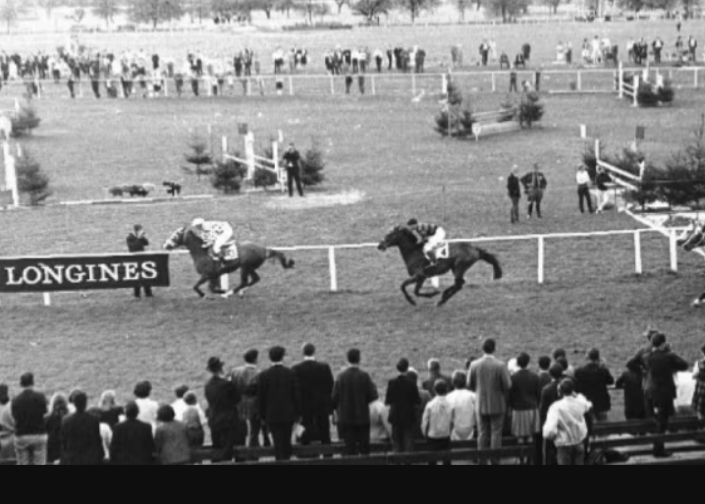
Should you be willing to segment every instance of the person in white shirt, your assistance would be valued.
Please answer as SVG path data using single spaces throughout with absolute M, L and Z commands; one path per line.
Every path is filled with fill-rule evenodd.
M 559 393 L 563 399 L 551 405 L 543 432 L 544 438 L 553 441 L 558 449 L 558 466 L 584 466 L 586 452 L 584 444 L 589 435 L 586 416 L 592 409 L 592 405 L 584 396 L 576 394 L 574 380 L 566 379 L 559 385 Z
M 370 405 L 370 438 L 372 443 L 389 443 L 392 435 L 392 428 L 389 422 L 389 408 L 385 405 L 383 401 L 379 399 L 371 404 Z
M 175 413 L 175 420 L 182 422 L 184 413 L 188 408 L 184 400 L 185 395 L 189 392 L 189 387 L 184 385 L 178 387 L 174 390 L 177 399 L 171 406 Z
M 157 421 L 157 415 L 159 408 L 159 404 L 150 398 L 152 390 L 152 386 L 150 382 L 142 382 L 136 385 L 134 392 L 136 399 L 135 401 L 139 408 L 140 413 L 137 419 L 142 422 L 151 425 L 154 431 L 156 431 Z
M 581 214 L 585 214 L 585 202 L 587 202 L 587 207 L 590 214 L 594 213 L 592 198 L 590 191 L 590 186 L 592 185 L 592 181 L 586 167 L 584 165 L 579 168 L 577 173 L 576 180 L 578 188 L 579 206 Z
M 453 410 L 447 398 L 448 390 L 448 384 L 442 380 L 438 380 L 435 384 L 434 389 L 436 396 L 426 407 L 424 413 L 422 423 L 422 431 L 427 439 L 429 446 L 429 451 L 436 452 L 446 452 L 451 450 L 451 437 L 453 430 Z M 451 462 L 448 460 L 443 460 L 443 466 L 450 466 Z M 430 462 L 429 465 L 433 466 L 437 465 L 437 462 Z
M 451 407 L 453 418 L 453 429 L 451 436 L 451 441 L 467 441 L 473 439 L 477 423 L 477 397 L 475 393 L 467 390 L 467 375 L 459 371 L 453 374 L 453 384 L 456 389 L 447 396 L 447 400 Z

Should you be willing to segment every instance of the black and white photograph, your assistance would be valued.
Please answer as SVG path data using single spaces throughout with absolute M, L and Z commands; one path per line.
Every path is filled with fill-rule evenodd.
M 705 0 L 0 0 L 0 466 L 705 466 Z

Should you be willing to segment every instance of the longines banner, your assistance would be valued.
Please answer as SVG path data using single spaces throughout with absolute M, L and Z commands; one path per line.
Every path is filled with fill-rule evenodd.
M 70 257 L 26 258 L 0 259 L 0 292 L 10 293 L 31 292 L 50 292 L 121 289 L 133 288 L 139 285 L 149 285 L 155 287 L 168 287 L 170 283 L 168 254 L 127 254 L 123 255 Z

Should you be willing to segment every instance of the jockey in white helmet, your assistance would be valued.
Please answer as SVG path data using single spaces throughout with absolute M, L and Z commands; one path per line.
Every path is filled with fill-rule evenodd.
M 201 218 L 197 218 L 192 223 L 192 228 L 204 242 L 204 248 L 210 248 L 213 256 L 220 259 L 224 259 L 224 248 L 234 238 L 234 231 L 231 225 L 227 222 L 215 221 L 207 221 Z
M 409 221 L 408 226 L 411 231 L 417 235 L 424 244 L 424 252 L 432 266 L 437 263 L 436 251 L 445 245 L 447 234 L 445 230 L 440 226 L 429 224 L 420 224 L 415 218 Z

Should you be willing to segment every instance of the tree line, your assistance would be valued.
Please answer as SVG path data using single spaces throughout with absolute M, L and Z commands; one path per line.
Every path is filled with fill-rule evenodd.
M 408 13 L 412 21 L 416 21 L 424 12 L 433 11 L 445 1 L 450 1 L 457 9 L 460 21 L 464 21 L 466 13 L 470 9 L 478 10 L 483 7 L 491 14 L 509 22 L 528 13 L 529 6 L 533 3 L 541 3 L 550 7 L 555 14 L 561 5 L 574 0 L 332 0 L 332 3 L 322 0 L 0 0 L 0 19 L 9 31 L 27 11 L 33 8 L 42 9 L 49 18 L 56 8 L 71 7 L 73 17 L 77 24 L 81 24 L 89 13 L 103 20 L 107 27 L 111 26 L 118 15 L 126 14 L 133 23 L 158 25 L 182 19 L 188 15 L 193 23 L 211 19 L 250 18 L 253 12 L 262 11 L 269 19 L 274 12 L 281 12 L 289 16 L 294 12 L 302 12 L 312 24 L 315 17 L 331 14 L 331 5 L 335 4 L 339 15 L 346 4 L 355 13 L 370 23 L 378 22 L 393 10 L 399 10 Z M 647 9 L 681 10 L 687 16 L 693 13 L 701 4 L 703 0 L 616 0 L 620 8 L 637 13 Z M 587 0 L 586 9 L 599 13 L 600 0 Z

